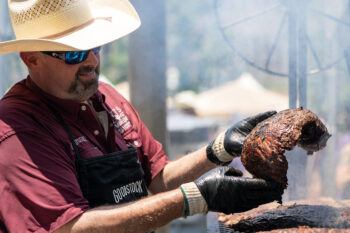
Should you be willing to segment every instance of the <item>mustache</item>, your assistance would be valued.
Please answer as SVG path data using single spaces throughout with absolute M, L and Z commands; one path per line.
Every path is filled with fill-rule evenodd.
M 91 88 L 94 88 L 95 85 L 97 89 L 98 84 L 98 80 L 100 72 L 100 68 L 98 64 L 98 66 L 85 65 L 87 66 L 83 66 L 79 67 L 78 71 L 76 72 L 75 79 L 72 81 L 68 90 L 69 93 L 78 93 L 82 94 L 85 91 Z M 94 72 L 95 76 L 95 78 L 91 80 L 84 80 L 86 81 L 81 80 L 80 76 L 82 75 L 92 73 L 90 72 Z
M 96 66 L 81 66 L 77 72 L 78 76 L 80 74 L 84 74 L 89 73 L 93 71 L 98 75 L 100 73 L 100 69 L 99 66 L 95 67 Z

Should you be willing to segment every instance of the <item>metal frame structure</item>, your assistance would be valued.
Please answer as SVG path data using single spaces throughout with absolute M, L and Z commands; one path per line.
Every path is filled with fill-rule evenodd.
M 320 11 L 309 6 L 310 1 L 296 0 L 280 1 L 276 4 L 257 11 L 244 17 L 238 18 L 233 22 L 226 25 L 221 25 L 219 11 L 219 5 L 221 0 L 215 0 L 216 17 L 221 33 L 228 44 L 235 52 L 241 58 L 250 65 L 268 74 L 289 78 L 289 107 L 294 108 L 300 106 L 307 107 L 307 79 L 308 75 L 318 73 L 330 68 L 339 63 L 347 55 L 346 50 L 339 58 L 325 65 L 322 64 L 313 44 L 307 32 L 307 18 L 308 14 L 314 14 L 325 18 L 350 28 L 350 23 L 326 13 Z M 228 29 L 269 13 L 277 9 L 286 9 L 283 15 L 277 31 L 274 37 L 272 46 L 270 47 L 266 61 L 264 65 L 258 64 L 243 53 L 229 37 L 225 31 Z M 288 63 L 288 73 L 285 73 L 273 70 L 270 67 L 271 61 L 276 49 L 277 44 L 281 37 L 283 26 L 284 28 L 288 20 L 288 53 L 289 58 Z M 307 57 L 308 55 L 308 49 L 310 49 L 312 58 L 314 59 L 318 69 L 308 71 Z

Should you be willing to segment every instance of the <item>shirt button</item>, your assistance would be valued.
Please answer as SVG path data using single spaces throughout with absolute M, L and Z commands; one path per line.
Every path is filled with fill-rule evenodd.
M 99 131 L 97 130 L 95 130 L 94 133 L 96 136 L 99 135 Z
M 85 111 L 86 110 L 86 106 L 84 105 L 82 105 L 81 108 L 82 111 Z
M 134 141 L 134 146 L 138 146 L 139 145 L 138 141 Z

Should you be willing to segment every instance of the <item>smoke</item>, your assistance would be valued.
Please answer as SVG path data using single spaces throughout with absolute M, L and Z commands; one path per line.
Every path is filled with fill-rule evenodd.
M 236 68 L 249 71 L 266 85 L 269 76 L 275 79 L 288 81 L 279 83 L 276 90 L 284 89 L 280 85 L 289 85 L 289 94 L 292 106 L 305 106 L 322 118 L 332 135 L 326 148 L 310 157 L 302 150 L 296 149 L 286 155 L 289 161 L 289 185 L 286 199 L 299 199 L 320 196 L 327 196 L 340 199 L 343 187 L 338 187 L 339 176 L 336 171 L 346 155 L 341 155 L 342 146 L 338 143 L 349 134 L 348 114 L 345 110 L 345 106 L 349 105 L 349 75 L 344 55 L 349 47 L 350 37 L 349 3 L 345 0 L 329 3 L 329 1 L 299 1 L 255 0 L 243 1 L 217 0 L 214 5 L 217 31 L 222 35 L 222 43 L 217 44 L 218 50 L 223 47 L 227 47 L 226 55 L 222 55 L 228 57 L 230 53 L 245 61 L 245 65 L 236 66 Z M 232 94 L 231 101 L 239 101 L 240 97 Z M 207 31 L 214 29 L 211 25 L 207 25 Z M 233 67 L 237 64 L 232 58 Z M 345 173 L 340 176 L 350 176 Z M 350 143 L 350 139 L 343 144 Z M 197 16 L 193 16 L 194 21 Z M 350 163 L 346 166 L 350 167 Z

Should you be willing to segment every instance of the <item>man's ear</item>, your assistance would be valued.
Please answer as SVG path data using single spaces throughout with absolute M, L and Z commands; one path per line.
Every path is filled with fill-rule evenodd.
M 19 54 L 22 60 L 28 68 L 33 68 L 38 65 L 38 53 L 36 52 L 20 52 L 20 54 Z

